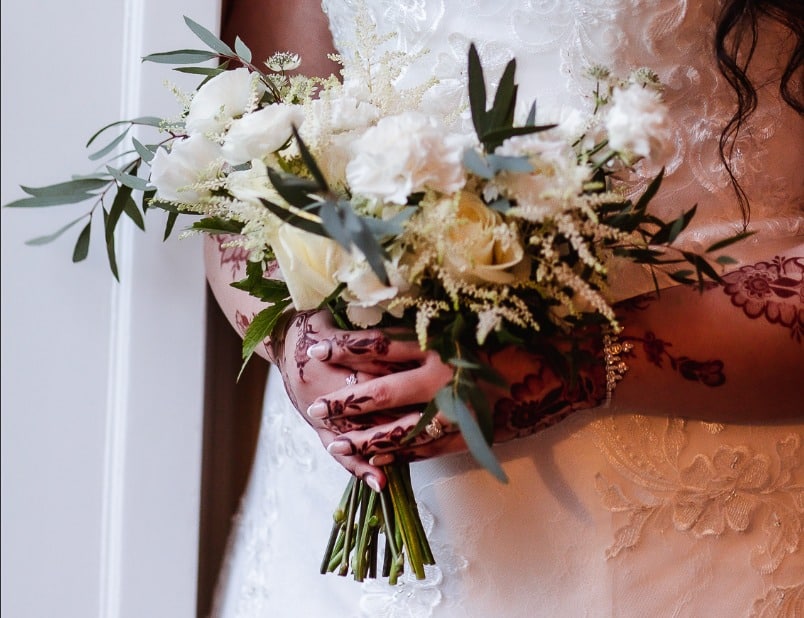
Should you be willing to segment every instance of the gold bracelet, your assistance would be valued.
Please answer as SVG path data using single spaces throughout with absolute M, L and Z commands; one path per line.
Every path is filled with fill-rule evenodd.
M 620 381 L 628 370 L 628 366 L 623 359 L 622 355 L 629 352 L 633 349 L 633 345 L 629 342 L 622 342 L 614 331 L 610 331 L 604 334 L 603 343 L 603 353 L 605 365 L 606 381 L 606 399 L 603 407 L 609 407 L 611 402 L 613 393 Z

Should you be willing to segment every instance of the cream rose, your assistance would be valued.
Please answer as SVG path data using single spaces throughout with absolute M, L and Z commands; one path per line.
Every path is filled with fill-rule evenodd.
M 504 223 L 500 214 L 487 207 L 477 195 L 461 191 L 451 222 L 445 225 L 443 266 L 453 276 L 469 283 L 485 283 L 508 284 L 519 278 L 528 276 L 529 266 L 522 245 L 513 229 Z
M 282 224 L 277 230 L 271 244 L 291 295 L 295 308 L 301 311 L 316 308 L 338 285 L 337 273 L 346 267 L 351 259 L 349 253 L 333 240 L 309 233 L 288 224 Z

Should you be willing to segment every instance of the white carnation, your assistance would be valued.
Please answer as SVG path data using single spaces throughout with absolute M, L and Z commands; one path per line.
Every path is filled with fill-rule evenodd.
M 433 118 L 417 112 L 407 112 L 384 118 L 353 142 L 354 157 L 346 167 L 346 177 L 352 192 L 373 199 L 405 205 L 410 194 L 428 188 L 447 193 L 453 193 L 462 188 L 465 182 L 465 175 L 462 163 L 463 150 L 471 143 L 467 136 L 449 132 Z
M 304 118 L 303 110 L 299 106 L 279 103 L 270 105 L 233 121 L 224 141 L 222 151 L 227 162 L 233 165 L 239 165 L 254 159 L 261 159 L 267 155 L 276 151 L 284 145 L 292 135 L 292 125 L 300 126 Z
M 613 149 L 630 157 L 646 157 L 657 163 L 662 158 L 670 138 L 670 127 L 667 110 L 661 99 L 660 94 L 654 90 L 634 85 L 625 89 L 618 88 L 613 91 L 612 103 L 604 122 L 609 138 L 609 144 Z
M 194 188 L 196 184 L 212 175 L 221 162 L 222 164 L 220 146 L 201 135 L 193 135 L 188 138 L 174 142 L 169 152 L 160 148 L 151 163 L 150 181 L 157 189 L 156 198 L 169 202 L 196 203 L 207 193 Z
M 185 122 L 186 129 L 190 134 L 197 133 L 221 133 L 232 119 L 246 112 L 253 101 L 261 95 L 265 88 L 256 75 L 245 68 L 222 72 L 203 85 L 193 96 Z

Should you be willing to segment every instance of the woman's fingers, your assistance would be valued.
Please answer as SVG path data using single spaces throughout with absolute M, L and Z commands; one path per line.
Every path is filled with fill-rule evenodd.
M 331 336 L 324 338 L 307 348 L 307 355 L 311 358 L 322 362 L 350 367 L 378 375 L 382 375 L 415 367 L 425 358 L 427 353 L 421 349 L 417 341 L 411 339 L 403 332 L 395 333 L 374 329 L 358 331 L 335 331 Z
M 353 383 L 316 399 L 307 409 L 307 414 L 312 422 L 348 416 L 354 416 L 386 410 L 403 410 L 412 406 L 420 407 L 432 400 L 439 389 L 449 382 L 453 374 L 453 368 L 442 363 L 436 353 L 428 352 L 421 364 L 412 369 L 377 377 L 363 375 L 359 372 L 355 373 Z
M 338 463 L 354 476 L 363 480 L 375 491 L 380 491 L 385 485 L 387 479 L 379 466 L 384 464 L 373 465 L 365 458 L 357 455 L 347 454 L 330 453 Z M 325 429 L 317 430 L 320 439 L 327 450 L 330 451 L 329 447 L 332 442 L 338 438 L 338 434 Z
M 368 429 L 355 430 L 339 434 L 326 446 L 329 453 L 336 457 L 358 457 L 365 460 L 376 466 L 385 465 L 397 460 L 413 461 L 466 449 L 461 433 L 457 428 L 443 418 L 439 413 L 426 429 L 412 435 L 421 415 L 417 413 L 409 413 L 391 422 L 377 424 Z

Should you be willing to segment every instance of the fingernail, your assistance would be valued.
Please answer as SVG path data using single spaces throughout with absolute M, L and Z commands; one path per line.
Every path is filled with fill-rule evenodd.
M 326 448 L 328 452 L 333 455 L 349 455 L 353 454 L 353 448 L 350 442 L 346 440 L 342 440 L 336 439 Z
M 370 465 L 380 467 L 394 462 L 395 458 L 393 454 L 387 453 L 380 453 L 382 454 L 377 454 L 371 457 L 369 461 Z
M 326 403 L 320 402 L 315 402 L 309 406 L 307 410 L 307 414 L 309 417 L 318 419 L 327 417 L 328 411 L 328 407 Z
M 308 347 L 307 352 L 307 356 L 312 359 L 323 361 L 326 361 L 330 359 L 332 354 L 332 347 L 329 341 L 325 340 Z
M 381 488 L 378 480 L 372 475 L 367 473 L 363 476 L 363 480 L 374 492 L 379 493 L 381 492 Z

